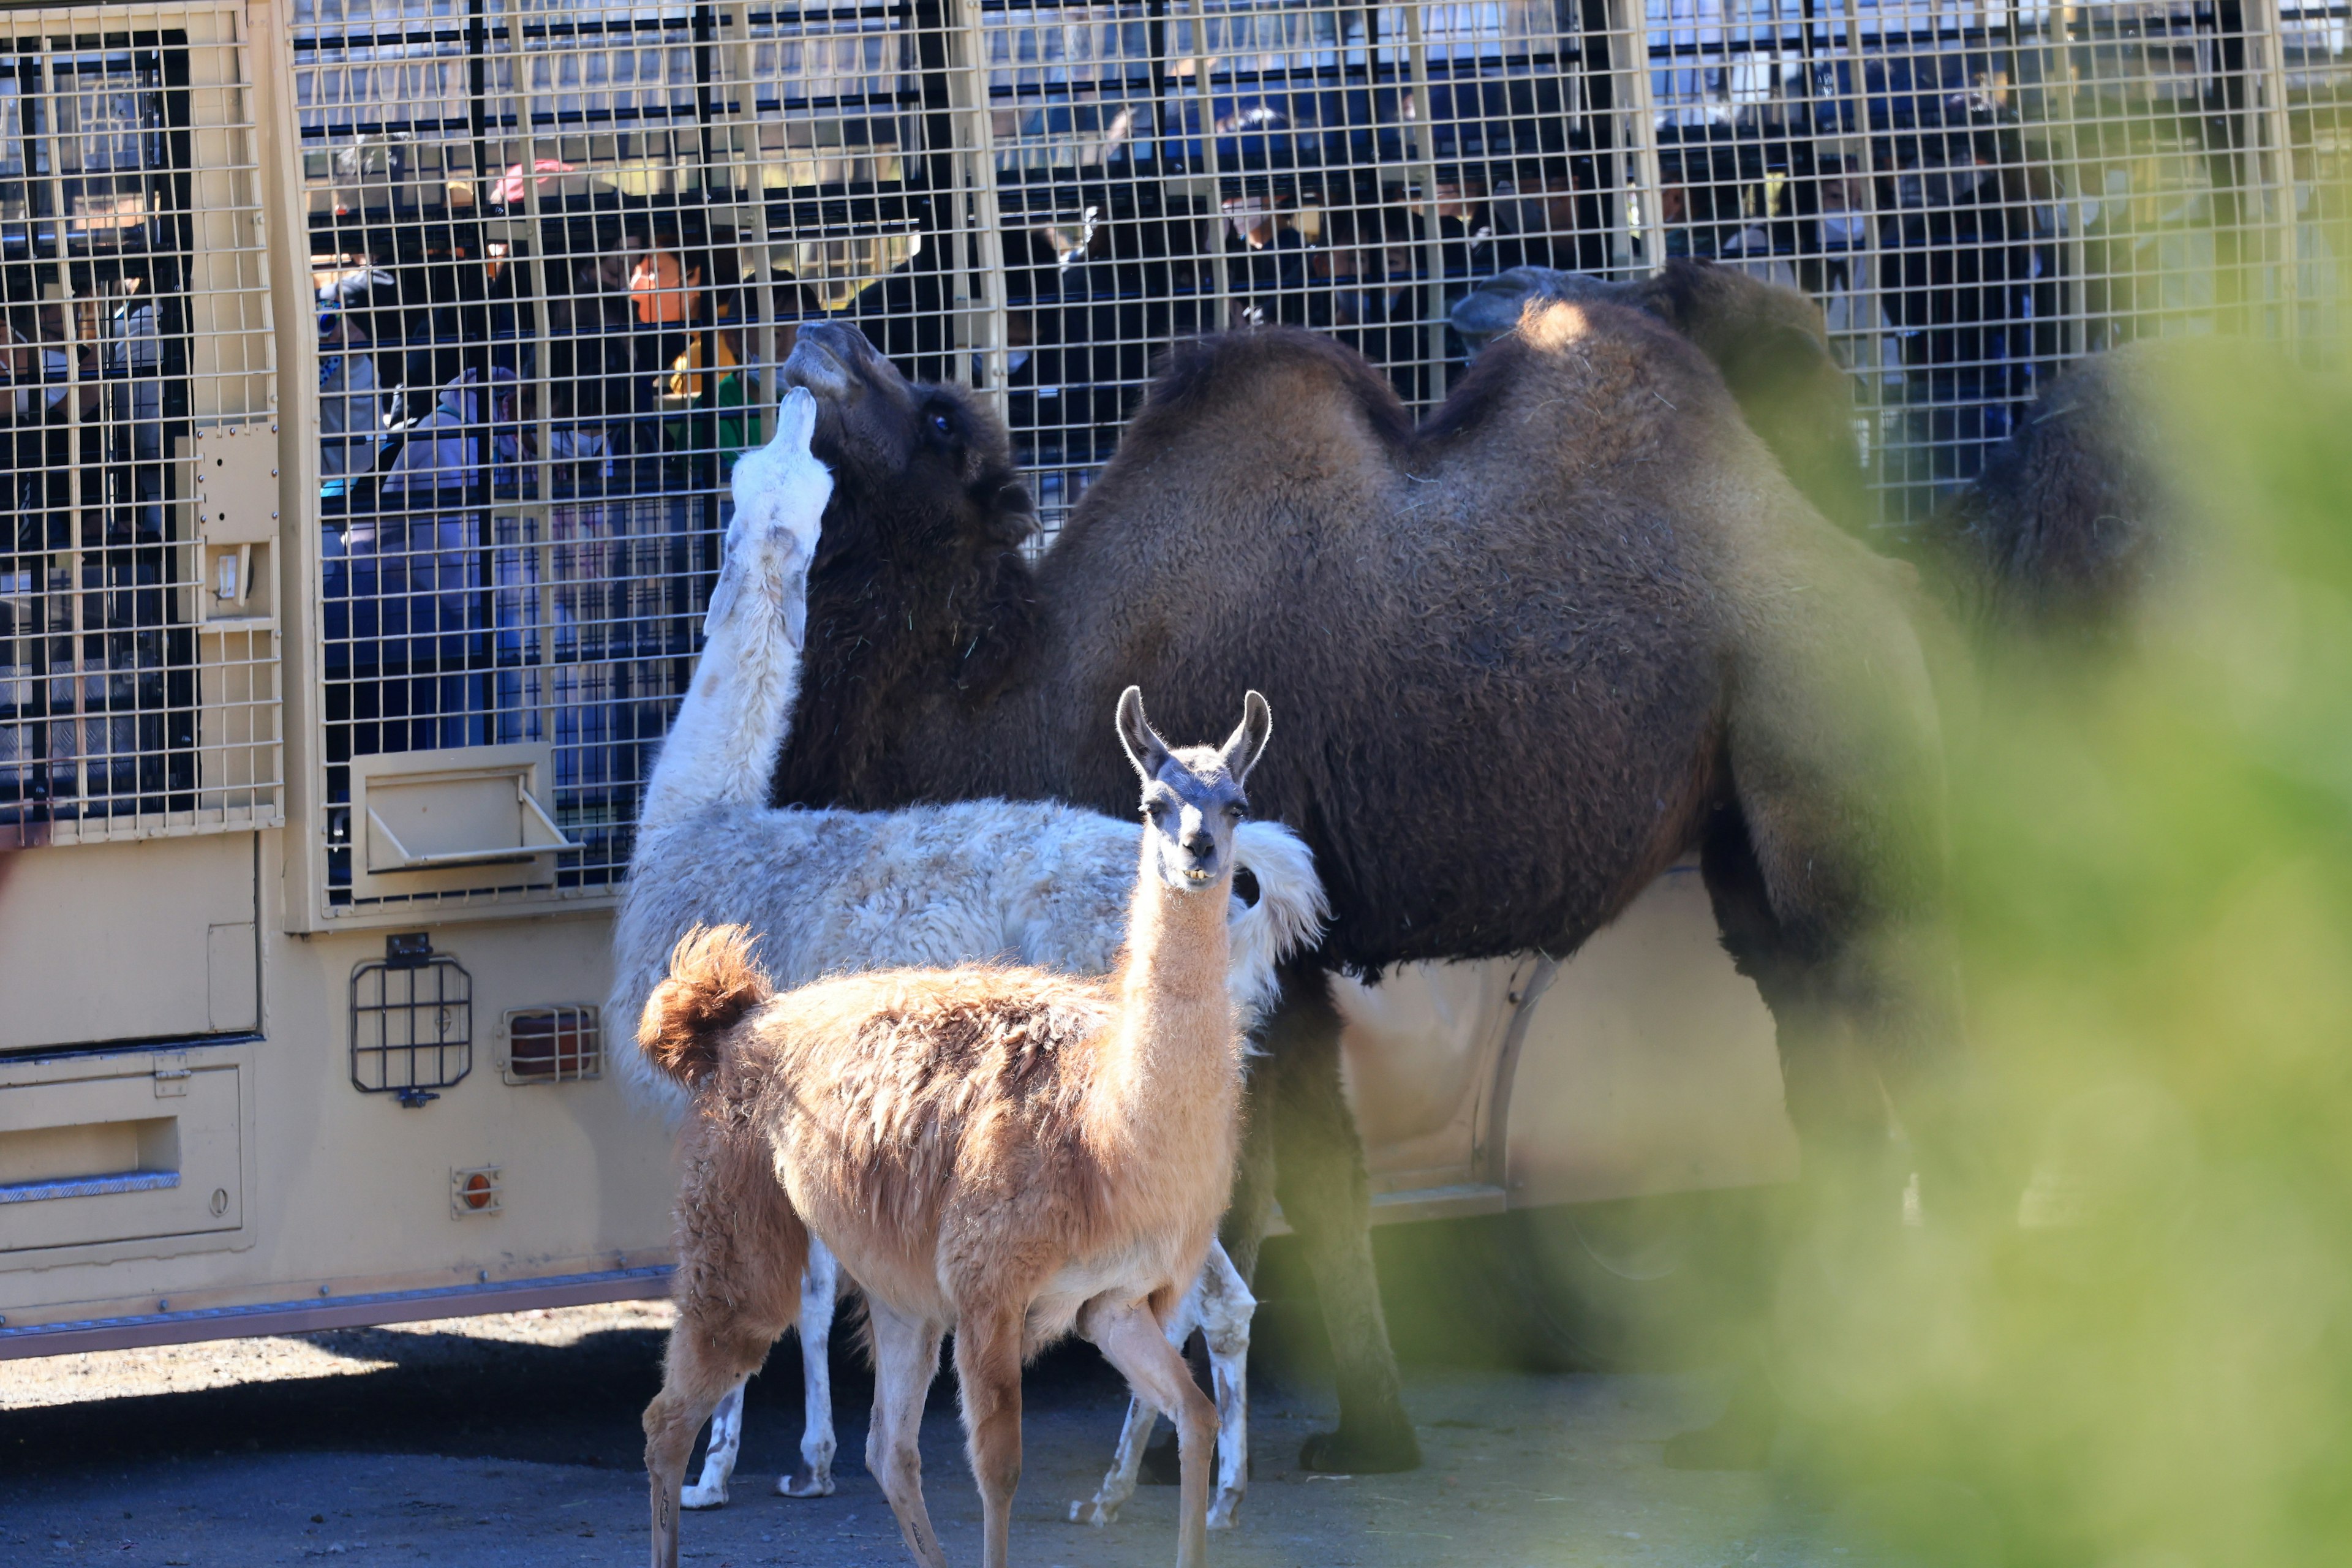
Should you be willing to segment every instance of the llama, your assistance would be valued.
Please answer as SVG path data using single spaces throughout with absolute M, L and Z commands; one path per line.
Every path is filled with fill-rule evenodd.
M 804 390 L 786 398 L 774 443 L 740 459 L 733 478 L 738 504 L 707 625 L 707 649 L 654 770 L 615 934 L 616 960 L 607 1017 L 638 1017 L 680 935 L 706 920 L 744 924 L 762 935 L 770 972 L 789 984 L 858 968 L 969 962 L 1010 952 L 1024 963 L 1094 975 L 1108 972 L 1116 960 L 1136 850 L 1135 826 L 1056 805 L 982 802 L 882 815 L 764 807 L 798 683 L 806 578 L 831 481 L 808 449 L 815 405 Z M 1277 994 L 1276 964 L 1314 942 L 1324 895 L 1300 841 L 1278 824 L 1248 822 L 1238 830 L 1236 860 L 1258 883 L 1258 901 L 1234 913 L 1233 997 L 1254 1022 Z M 1192 1297 L 1208 1335 L 1222 1419 L 1220 1474 L 1212 1527 L 1232 1526 L 1246 1482 L 1244 1373 L 1252 1299 L 1219 1247 Z M 835 1444 L 827 1361 L 839 1279 L 833 1258 L 812 1247 L 801 1308 L 805 1414 L 800 1468 L 776 1483 L 786 1497 L 829 1496 Z M 723 1506 L 740 1444 L 741 1386 L 720 1400 L 702 1475 L 682 1500 L 690 1509 Z M 637 1095 L 678 1110 L 685 1098 L 635 1053 L 623 1053 L 621 1071 Z M 1133 1483 L 1126 1441 L 1087 1519 L 1107 1523 Z M 1148 1434 L 1153 1415 L 1139 1402 L 1127 1424 Z
M 1118 735 L 1140 781 L 1145 826 L 1119 967 L 1098 980 L 1012 965 L 869 972 L 776 994 L 752 960 L 750 934 L 739 925 L 688 932 L 646 1005 L 637 1036 L 650 1064 L 692 1091 L 677 1209 L 678 1306 L 661 1389 L 645 1414 L 655 1568 L 676 1568 L 680 1482 L 696 1433 L 722 1394 L 751 1373 L 797 1313 L 800 1276 L 814 1235 L 865 1287 L 877 1373 L 867 1458 L 919 1563 L 945 1568 L 922 1497 L 918 1436 L 924 1398 L 951 1327 L 970 1459 L 983 1501 L 985 1568 L 1008 1562 L 1010 1504 L 1021 1465 L 1021 1368 L 1026 1353 L 1075 1330 L 1178 1426 L 1180 1449 L 1179 1568 L 1205 1563 L 1210 1452 L 1217 1415 L 1163 1330 L 1182 1289 L 1200 1273 L 1229 1194 L 1237 1146 L 1244 1037 L 1231 997 L 1228 912 L 1245 782 L 1271 735 L 1268 704 L 1249 691 L 1241 722 L 1221 747 L 1171 748 L 1150 724 L 1136 687 L 1118 703 Z

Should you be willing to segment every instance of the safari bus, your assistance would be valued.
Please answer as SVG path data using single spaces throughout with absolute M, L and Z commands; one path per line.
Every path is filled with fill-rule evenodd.
M 850 320 L 908 374 L 970 384 L 1012 430 L 1050 534 L 1112 451 L 1159 350 L 1181 334 L 1277 321 L 1329 332 L 1368 355 L 1417 407 L 1440 400 L 1466 357 L 1446 313 L 1484 275 L 1525 265 L 1629 277 L 1690 255 L 1763 271 L 1820 298 L 1855 385 L 1856 454 L 1895 527 L 1979 463 L 2035 387 L 2071 358 L 2126 337 L 2251 314 L 2282 335 L 2322 333 L 2345 218 L 2313 203 L 2347 153 L 2344 7 L 2291 0 L 2071 7 L 1576 0 L 1344 7 L 1306 0 L 902 1 L 819 7 L 754 0 L 116 0 L 11 7 L 0 71 L 0 403 L 9 498 L 0 527 L 0 1358 L 662 1296 L 668 1287 L 669 1133 L 617 1081 L 636 1021 L 603 1016 L 612 915 L 650 762 L 695 666 L 737 455 L 762 438 L 800 323 Z M 1582 950 L 1340 978 L 1347 1075 L 1383 1223 L 1483 1217 L 1540 1228 L 1568 1262 L 1517 1279 L 1570 1340 L 1580 1300 L 1632 1309 L 1690 1262 L 1710 1200 L 1786 1180 L 1795 1168 L 1769 1016 L 1720 950 L 1699 878 L 1678 866 Z M 1965 256 L 1965 334 L 1906 313 L 1905 255 Z

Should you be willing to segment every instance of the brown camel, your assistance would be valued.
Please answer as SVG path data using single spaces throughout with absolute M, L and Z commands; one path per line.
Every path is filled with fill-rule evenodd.
M 1290 741 L 1253 787 L 1261 808 L 1308 839 L 1335 908 L 1321 961 L 1353 967 L 1576 948 L 1687 849 L 1698 847 L 1727 945 L 1778 1015 L 1789 1103 L 1817 1174 L 1838 1154 L 1884 1159 L 1886 1107 L 1945 1058 L 1955 1029 L 1941 920 L 1941 771 L 1936 710 L 1895 570 L 1807 506 L 1744 422 L 1707 360 L 1650 315 L 1611 304 L 1542 303 L 1417 431 L 1384 380 L 1356 354 L 1311 335 L 1276 329 L 1179 344 L 1109 466 L 1034 569 L 1019 548 L 1034 526 L 1002 429 L 961 389 L 908 384 L 851 328 L 806 328 L 786 370 L 822 404 L 816 447 L 836 477 L 810 588 L 810 660 L 794 731 L 815 741 L 782 759 L 776 801 L 873 807 L 976 795 L 1054 796 L 1111 809 L 1130 786 L 1082 728 L 1130 679 L 1179 694 L 1171 717 L 1196 729 L 1251 684 L 1284 709 Z M 1337 1021 L 1318 984 L 1297 984 L 1269 1031 L 1227 1243 L 1246 1269 L 1273 1192 L 1307 1247 L 1339 1368 L 1340 1431 L 1311 1440 L 1303 1462 L 1344 1469 L 1411 1462 L 1412 1451 L 1370 1271 L 1361 1157 L 1337 1087 Z M 1770 1424 L 1752 1409 L 1689 1457 L 1751 1461 Z
M 1854 457 L 1852 379 L 1833 357 L 1820 307 L 1800 291 L 1705 261 L 1677 259 L 1654 277 L 1618 282 L 1538 268 L 1517 268 L 1487 280 L 1454 308 L 1451 321 L 1466 341 L 1480 346 L 1514 329 L 1530 299 L 1604 300 L 1641 309 L 1677 330 L 1717 365 L 1747 421 L 1824 515 L 1922 568 L 1936 602 L 1979 636 L 2025 633 L 2103 637 L 2121 629 L 2160 564 L 2165 540 L 2183 526 L 2162 479 L 2143 401 L 2165 384 L 2221 374 L 2265 380 L 2292 371 L 2254 345 L 2189 339 L 2133 343 L 2084 358 L 2042 387 L 1978 473 L 1911 531 L 1870 528 L 1877 514 Z
M 1205 1563 L 1210 1456 L 1218 1417 L 1161 1329 L 1201 1268 L 1226 1205 L 1236 1152 L 1244 1035 L 1228 982 L 1235 831 L 1248 807 L 1243 786 L 1271 733 L 1267 702 L 1253 690 L 1223 747 L 1171 748 L 1148 722 L 1138 689 L 1118 700 L 1118 740 L 1140 783 L 1144 824 L 1119 965 L 1098 980 L 1012 965 L 891 970 L 833 978 L 778 995 L 752 963 L 745 927 L 689 931 L 646 1002 L 637 1037 L 652 1066 L 694 1092 L 695 1113 L 681 1136 L 677 1325 L 669 1340 L 664 1386 L 645 1414 L 655 1568 L 677 1568 L 679 1487 L 695 1436 L 723 1394 L 755 1370 L 798 1312 L 802 1268 L 814 1232 L 866 1290 L 877 1384 L 866 1456 L 919 1563 L 945 1568 L 923 1500 L 917 1436 L 944 1333 L 952 1328 L 970 1459 L 983 1499 L 985 1568 L 1005 1568 L 1012 1499 L 1021 1468 L 1021 1368 L 1027 1354 L 1074 1330 L 1092 1342 L 1180 1430 L 1179 1568 Z

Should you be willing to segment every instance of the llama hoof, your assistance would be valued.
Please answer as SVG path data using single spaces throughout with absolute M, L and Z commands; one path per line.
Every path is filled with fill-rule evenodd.
M 1118 1517 L 1118 1508 L 1114 1504 L 1108 1505 L 1094 1500 L 1082 1500 L 1070 1503 L 1067 1519 L 1071 1522 L 1103 1527 L 1114 1522 Z
M 836 1489 L 829 1469 L 816 1472 L 804 1468 L 779 1478 L 775 1489 L 777 1495 L 799 1499 L 812 1499 L 832 1496 Z
M 1207 1527 L 1211 1530 L 1231 1530 L 1238 1524 L 1237 1512 L 1244 1495 L 1239 1489 L 1220 1490 L 1213 1500 L 1207 1513 Z
M 684 1487 L 680 1494 L 680 1508 L 688 1510 L 714 1510 L 725 1506 L 729 1500 L 728 1488 L 723 1484 L 709 1486 L 696 1484 Z
M 1312 1434 L 1301 1444 L 1299 1465 L 1308 1471 L 1344 1474 L 1384 1474 L 1406 1471 L 1420 1468 L 1422 1458 L 1416 1439 L 1409 1425 L 1402 1422 L 1384 1431 L 1342 1426 L 1335 1432 Z

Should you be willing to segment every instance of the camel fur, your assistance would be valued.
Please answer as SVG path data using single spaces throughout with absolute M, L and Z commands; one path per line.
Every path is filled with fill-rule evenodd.
M 1245 782 L 1271 732 L 1268 705 L 1254 690 L 1223 747 L 1174 749 L 1159 737 L 1131 687 L 1118 703 L 1119 739 L 1141 784 L 1145 826 L 1119 966 L 1098 980 L 1015 965 L 873 972 L 771 994 L 740 926 L 688 932 L 646 1005 L 637 1041 L 652 1066 L 693 1093 L 678 1207 L 678 1308 L 662 1390 L 645 1413 L 656 1568 L 676 1568 L 679 1485 L 697 1429 L 797 1314 L 800 1269 L 813 1232 L 866 1291 L 877 1365 L 877 1399 L 866 1456 L 919 1563 L 944 1568 L 922 1499 L 917 1438 L 943 1333 L 953 1328 L 970 1459 L 983 1499 L 985 1568 L 1008 1562 L 1010 1502 L 1020 1468 L 1020 1367 L 1026 1353 L 1076 1329 L 1178 1425 L 1181 1462 L 1179 1568 L 1203 1563 L 1213 1408 L 1163 1332 L 1168 1315 L 1202 1268 L 1233 1180 L 1244 1039 L 1231 995 L 1228 915 Z
M 616 925 L 614 977 L 606 1016 L 637 1018 L 684 933 L 707 921 L 742 925 L 759 936 L 767 973 L 789 986 L 857 969 L 968 963 L 999 957 L 1077 974 L 1108 973 L 1120 948 L 1139 839 L 1136 826 L 1053 804 L 982 801 L 882 814 L 769 809 L 764 802 L 795 697 L 805 627 L 805 584 L 832 480 L 808 450 L 816 408 L 806 392 L 786 397 L 774 442 L 740 461 L 733 479 L 737 505 L 706 627 L 707 647 L 650 778 L 635 854 Z M 1231 997 L 1254 1029 L 1278 994 L 1277 964 L 1314 942 L 1324 897 L 1302 843 L 1278 823 L 1244 822 L 1236 833 L 1236 861 L 1256 882 L 1256 902 L 1233 908 Z M 1220 1475 L 1211 1523 L 1231 1526 L 1246 1484 L 1245 1364 L 1251 1299 L 1220 1247 L 1188 1300 L 1211 1320 L 1212 1369 L 1220 1391 Z M 827 1355 L 840 1279 L 831 1254 L 812 1247 L 800 1301 L 805 1416 L 800 1468 L 776 1483 L 783 1496 L 829 1496 L 835 1448 Z M 739 1384 L 719 1402 L 702 1476 L 684 1495 L 686 1507 L 723 1506 L 740 1444 L 743 1391 Z M 619 1052 L 621 1074 L 636 1098 L 681 1112 L 688 1097 L 639 1052 Z M 1107 1523 L 1125 1464 L 1125 1444 L 1090 1517 Z M 1128 1423 L 1150 1430 L 1150 1408 L 1138 1401 Z
M 1402 962 L 1573 951 L 1679 856 L 1697 847 L 1727 945 L 1777 1014 L 1791 1115 L 1811 1148 L 1885 1146 L 1885 1109 L 1949 1062 L 1958 1034 L 1942 911 L 1943 787 L 1939 722 L 1900 570 L 1824 521 L 1747 426 L 1712 363 L 1663 321 L 1622 304 L 1537 300 L 1418 429 L 1377 370 L 1338 344 L 1279 328 L 1176 344 L 1115 458 L 1034 565 L 1022 546 L 1034 525 L 1003 428 L 961 388 L 909 384 L 850 327 L 814 322 L 800 334 L 785 374 L 821 398 L 816 447 L 837 478 L 809 589 L 815 650 L 795 726 L 834 741 L 782 758 L 773 800 L 878 808 L 914 801 L 1046 794 L 1108 810 L 1128 786 L 1073 728 L 1132 678 L 1171 694 L 1176 723 L 1195 731 L 1249 682 L 1284 710 L 1287 742 L 1255 792 L 1308 840 L 1334 907 L 1318 963 L 1371 973 Z M 1254 1115 L 1276 1152 L 1247 1154 L 1226 1239 L 1238 1262 L 1250 1250 L 1265 1165 L 1316 1274 L 1338 1363 L 1341 1430 L 1301 1459 L 1342 1468 L 1411 1462 L 1412 1443 L 1370 1271 L 1360 1149 L 1338 1093 L 1335 1013 L 1303 988 L 1268 1026 L 1269 1072 L 1301 1083 L 1253 1085 L 1253 1104 L 1309 1110 L 1305 1124 Z

